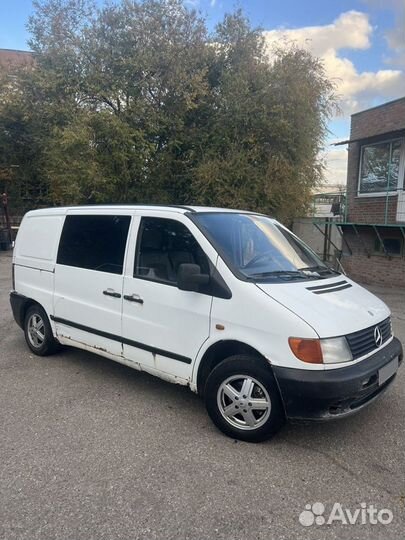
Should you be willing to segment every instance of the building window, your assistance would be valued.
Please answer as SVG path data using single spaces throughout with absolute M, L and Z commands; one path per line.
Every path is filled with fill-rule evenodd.
M 383 194 L 389 192 L 394 192 L 403 187 L 404 171 L 404 156 L 405 146 L 403 138 L 369 145 L 362 146 L 361 151 L 359 179 L 359 194 Z
M 382 239 L 383 246 L 380 241 L 377 237 L 375 243 L 375 252 L 378 253 L 390 255 L 395 255 L 399 256 L 402 255 L 402 251 L 403 245 L 402 239 L 398 237 L 386 237 Z

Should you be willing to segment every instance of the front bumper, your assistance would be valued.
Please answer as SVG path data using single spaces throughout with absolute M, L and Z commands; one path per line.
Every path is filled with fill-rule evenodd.
M 391 342 L 367 358 L 351 366 L 319 371 L 311 370 L 287 368 L 273 366 L 273 371 L 280 389 L 287 417 L 293 420 L 327 420 L 349 415 L 357 411 L 378 397 L 395 380 L 395 374 L 382 385 L 378 384 L 378 371 L 397 356 L 401 365 L 403 354 L 402 345 L 398 339 L 394 338 Z

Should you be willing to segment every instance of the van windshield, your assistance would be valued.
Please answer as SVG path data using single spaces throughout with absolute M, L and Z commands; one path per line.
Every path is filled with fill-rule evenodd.
M 331 269 L 306 245 L 284 227 L 266 216 L 247 214 L 213 212 L 196 214 L 192 217 L 200 226 L 232 269 L 246 277 L 253 280 L 273 280 L 318 279 L 322 277 L 328 277 L 338 273 Z

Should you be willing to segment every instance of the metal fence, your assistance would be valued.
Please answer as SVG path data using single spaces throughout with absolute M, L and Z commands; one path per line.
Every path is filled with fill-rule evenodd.
M 357 191 L 351 190 L 329 193 L 318 194 L 314 196 L 309 216 L 312 217 L 314 222 L 332 221 L 336 223 L 352 223 L 378 225 L 391 225 L 405 223 L 405 193 L 403 189 L 394 189 L 396 190 L 361 193 Z

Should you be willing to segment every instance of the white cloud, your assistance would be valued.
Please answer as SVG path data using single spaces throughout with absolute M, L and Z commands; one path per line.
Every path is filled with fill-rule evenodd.
M 355 11 L 350 11 L 342 14 L 330 24 L 322 26 L 313 26 L 291 29 L 282 28 L 263 32 L 270 51 L 274 46 L 278 47 L 283 41 L 292 42 L 307 49 L 313 54 L 323 60 L 326 73 L 336 84 L 336 91 L 340 98 L 341 108 L 345 116 L 367 108 L 381 102 L 401 97 L 405 94 L 405 74 L 402 69 L 382 69 L 375 71 L 359 71 L 345 53 L 349 49 L 362 51 L 371 48 L 374 29 L 371 25 L 367 14 Z M 386 37 L 396 61 L 391 60 L 393 68 L 405 66 L 405 0 L 384 0 L 385 3 L 397 6 L 397 25 Z M 323 154 L 327 166 L 325 182 L 335 185 L 346 183 L 347 159 L 347 149 L 329 147 Z M 365 0 L 369 2 L 379 2 L 384 5 L 383 0 Z
M 359 50 L 370 49 L 373 30 L 367 14 L 354 11 L 350 11 L 340 15 L 333 23 L 322 26 L 315 26 L 292 29 L 279 29 L 264 32 L 265 38 L 270 49 L 284 40 L 297 43 L 297 45 L 304 47 L 323 60 L 327 75 L 336 83 L 336 90 L 341 99 L 341 107 L 346 115 L 368 107 L 377 99 L 384 101 L 402 96 L 405 88 L 405 75 L 403 71 L 398 69 L 384 69 L 376 71 L 358 71 L 352 61 L 344 55 L 346 49 Z
M 337 50 L 344 48 L 361 49 L 366 49 L 370 47 L 370 36 L 372 32 L 372 28 L 369 22 L 366 14 L 354 11 L 350 11 L 340 15 L 333 23 L 322 26 L 312 26 L 293 29 L 285 29 L 283 28 L 264 32 L 266 39 L 270 45 L 284 38 L 295 42 L 299 45 L 308 48 L 315 56 L 321 56 L 330 49 Z
M 389 46 L 393 52 L 393 55 L 389 58 L 390 62 L 403 68 L 405 68 L 405 0 L 390 0 L 393 7 L 395 18 L 395 26 L 391 30 L 387 32 L 386 37 Z
M 374 10 L 387 11 L 391 12 L 393 14 L 394 22 L 394 26 L 385 32 L 385 36 L 388 46 L 391 50 L 387 62 L 400 67 L 405 68 L 405 0 L 362 0 L 368 7 Z
M 343 146 L 341 147 L 332 147 L 326 150 L 325 151 L 322 156 L 325 159 L 327 166 L 325 173 L 325 183 L 329 185 L 335 189 L 339 186 L 345 185 L 347 176 L 347 148 Z
M 210 5 L 211 7 L 215 7 L 216 3 L 216 0 L 210 0 Z

